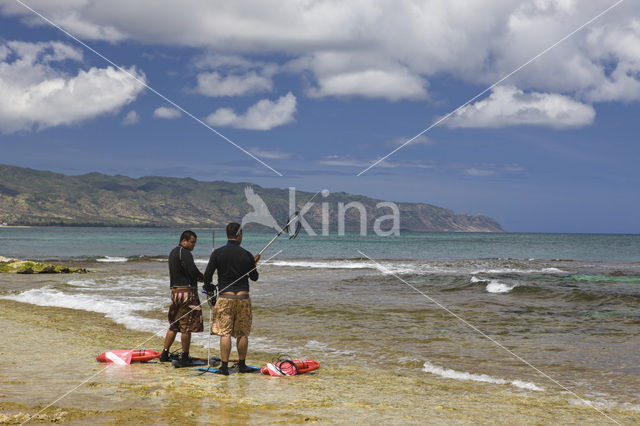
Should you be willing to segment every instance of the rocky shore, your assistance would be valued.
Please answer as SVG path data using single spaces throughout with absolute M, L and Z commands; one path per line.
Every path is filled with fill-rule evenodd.
M 8 258 L 0 256 L 0 273 L 32 274 L 53 274 L 76 273 L 88 273 L 89 271 L 85 268 L 74 267 L 43 263 L 33 261 Z

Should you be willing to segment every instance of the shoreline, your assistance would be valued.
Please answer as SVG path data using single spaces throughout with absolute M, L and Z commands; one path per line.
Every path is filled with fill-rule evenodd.
M 145 423 L 305 423 L 312 422 L 351 423 L 355 421 L 371 423 L 429 423 L 443 424 L 477 422 L 486 423 L 510 423 L 515 417 L 523 424 L 579 422 L 583 424 L 601 424 L 605 418 L 590 407 L 572 403 L 550 384 L 545 383 L 549 392 L 527 392 L 504 386 L 443 379 L 432 375 L 411 373 L 421 367 L 418 363 L 399 376 L 348 362 L 324 362 L 318 373 L 288 378 L 272 378 L 255 374 L 224 377 L 197 374 L 191 369 L 174 369 L 170 365 L 157 363 L 137 364 L 126 367 L 108 367 L 95 361 L 95 356 L 105 350 L 131 348 L 153 336 L 149 333 L 131 330 L 113 322 L 98 313 L 55 307 L 44 307 L 0 299 L 0 324 L 7 333 L 0 350 L 8 361 L 0 365 L 2 388 L 0 395 L 0 423 L 20 423 L 87 379 L 86 383 L 44 411 L 34 422 L 82 422 L 86 418 L 97 424 L 126 422 Z M 630 424 L 640 422 L 640 412 L 616 407 L 602 409 L 618 421 Z M 248 363 L 260 365 L 271 360 L 274 354 L 250 351 Z M 155 336 L 146 344 L 146 348 L 160 348 L 163 338 Z M 193 356 L 206 356 L 206 348 L 193 346 Z M 398 395 L 397 388 L 406 390 Z

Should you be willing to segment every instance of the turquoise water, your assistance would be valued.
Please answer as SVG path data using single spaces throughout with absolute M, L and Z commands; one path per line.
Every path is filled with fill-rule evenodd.
M 381 237 L 374 235 L 361 236 L 356 234 L 325 236 L 308 236 L 303 231 L 296 240 L 281 238 L 272 246 L 267 255 L 283 250 L 282 255 L 287 258 L 332 259 L 348 259 L 360 257 L 359 250 L 374 258 L 393 259 L 458 259 L 489 258 L 554 259 L 611 261 L 640 261 L 640 235 L 559 234 L 481 233 L 404 233 L 399 236 Z M 1 227 L 0 232 L 0 255 L 7 257 L 47 259 L 93 259 L 106 256 L 117 257 L 144 257 L 165 256 L 178 239 L 182 230 L 162 228 L 67 228 L 55 227 L 33 228 L 11 228 Z M 246 230 L 244 246 L 252 252 L 258 252 L 273 236 L 272 232 Z M 212 246 L 212 229 L 196 229 L 200 239 L 193 254 L 207 258 Z M 215 230 L 216 246 L 226 241 L 224 230 Z
M 407 233 L 397 237 L 362 236 L 358 235 L 315 237 L 304 235 L 295 240 L 282 239 L 266 252 L 260 265 L 260 280 L 251 287 L 255 318 L 250 348 L 268 359 L 284 353 L 318 360 L 325 365 L 360 369 L 363 365 L 393 377 L 419 377 L 497 387 L 502 391 L 525 393 L 532 404 L 543 404 L 547 396 L 574 404 L 576 399 L 494 343 L 500 343 L 587 400 L 612 409 L 626 410 L 634 417 L 640 408 L 640 235 Z M 181 230 L 140 228 L 0 228 L 0 256 L 35 259 L 58 259 L 96 271 L 86 275 L 0 275 L 0 297 L 38 305 L 102 312 L 106 318 L 132 329 L 163 335 L 167 328 L 168 282 L 166 255 L 177 242 Z M 196 230 L 200 237 L 193 256 L 201 270 L 205 268 L 212 245 L 211 230 Z M 255 254 L 271 239 L 273 233 L 247 230 L 243 245 Z M 393 389 L 402 398 L 428 393 L 431 389 L 412 386 Z M 225 242 L 223 230 L 216 230 L 216 246 Z M 207 345 L 206 335 L 194 336 L 194 344 Z M 366 388 L 364 394 L 376 394 L 376 388 Z M 367 260 L 360 252 L 376 260 Z

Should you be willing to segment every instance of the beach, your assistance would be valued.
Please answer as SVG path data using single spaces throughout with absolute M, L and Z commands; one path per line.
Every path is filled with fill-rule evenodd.
M 1 325 L 9 333 L 1 351 L 7 361 L 0 366 L 2 389 L 0 422 L 7 423 L 23 422 L 59 397 L 85 380 L 90 380 L 62 400 L 40 413 L 32 422 L 60 422 L 109 424 L 122 423 L 188 424 L 209 423 L 350 423 L 355 420 L 373 424 L 392 423 L 398 424 L 505 423 L 535 424 L 544 423 L 569 424 L 602 424 L 605 419 L 593 409 L 564 401 L 560 395 L 534 395 L 508 386 L 440 380 L 436 377 L 411 375 L 411 369 L 421 367 L 407 362 L 404 374 L 385 372 L 371 368 L 327 362 L 317 374 L 298 377 L 274 378 L 257 375 L 201 376 L 188 369 L 175 369 L 165 364 L 138 364 L 120 367 L 97 364 L 92 356 L 105 348 L 131 347 L 148 336 L 105 321 L 102 315 L 67 309 L 40 307 L 1 301 Z M 624 423 L 633 424 L 640 420 L 640 412 L 608 408 L 607 413 Z M 249 359 L 267 361 L 269 354 L 253 353 Z M 196 355 L 207 355 L 201 347 Z
M 226 377 L 175 368 L 163 363 L 134 364 L 125 368 L 96 363 L 95 356 L 108 349 L 161 348 L 169 305 L 166 254 L 172 246 L 163 240 L 173 236 L 174 230 L 141 231 L 140 244 L 148 250 L 117 257 L 108 244 L 122 245 L 117 233 L 103 231 L 92 253 L 87 241 L 79 254 L 70 249 L 63 256 L 39 256 L 95 271 L 87 274 L 44 275 L 0 275 L 0 322 L 6 335 L 0 350 L 6 362 L 0 365 L 0 422 L 20 423 L 38 412 L 32 422 L 87 423 L 633 424 L 640 422 L 640 372 L 637 327 L 640 321 L 637 313 L 640 262 L 622 259 L 578 260 L 579 259 L 408 257 L 403 251 L 396 260 L 388 246 L 376 248 L 369 240 L 366 254 L 373 253 L 375 262 L 362 258 L 275 256 L 260 267 L 260 280 L 252 286 L 254 321 L 247 363 L 260 366 L 279 357 L 318 359 L 322 367 L 312 374 L 282 378 L 253 374 Z M 416 247 L 422 240 L 433 251 L 438 241 L 446 241 L 447 248 L 467 239 L 467 244 L 479 244 L 477 235 L 405 237 Z M 192 355 L 206 357 L 208 345 L 218 355 L 218 340 L 203 333 L 194 336 Z M 203 270 L 207 251 L 204 238 L 194 256 Z M 246 244 L 251 251 L 270 235 L 255 234 Z M 322 246 L 326 241 L 305 250 L 330 250 Z M 543 237 L 520 236 L 546 244 Z M 630 248 L 637 240 L 620 239 Z M 64 245 L 62 229 L 56 244 Z M 142 244 L 153 236 L 156 244 Z M 35 248 L 56 242 L 34 243 Z M 11 258 L 21 253 L 0 253 Z M 210 312 L 204 305 L 205 323 Z

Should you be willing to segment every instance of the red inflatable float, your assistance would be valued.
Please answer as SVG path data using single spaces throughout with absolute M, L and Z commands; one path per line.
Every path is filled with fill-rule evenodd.
M 147 349 L 143 349 L 139 350 L 119 350 L 107 351 L 97 356 L 96 360 L 100 362 L 110 362 L 119 363 L 113 360 L 117 358 L 120 359 L 127 364 L 131 362 L 146 362 L 154 359 L 160 357 L 161 352 Z M 128 361 L 129 355 L 130 352 L 132 357 Z
M 273 363 L 268 363 L 261 369 L 261 373 L 265 375 L 276 376 L 291 376 L 305 373 L 316 370 L 320 367 L 320 363 L 318 361 L 302 359 L 303 360 L 283 360 Z

